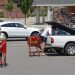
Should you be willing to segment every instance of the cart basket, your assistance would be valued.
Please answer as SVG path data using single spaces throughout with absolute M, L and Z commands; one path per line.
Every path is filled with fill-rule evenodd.
M 28 38 L 27 42 L 29 46 L 31 46 L 40 47 L 41 41 L 41 40 L 40 36 L 32 36 L 28 37 Z

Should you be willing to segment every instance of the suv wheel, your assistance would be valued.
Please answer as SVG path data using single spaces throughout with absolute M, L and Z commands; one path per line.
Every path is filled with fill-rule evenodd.
M 35 36 L 39 35 L 39 32 L 32 32 L 31 36 Z
M 2 34 L 5 38 L 6 40 L 7 38 L 7 34 L 5 33 L 1 33 L 1 36 Z

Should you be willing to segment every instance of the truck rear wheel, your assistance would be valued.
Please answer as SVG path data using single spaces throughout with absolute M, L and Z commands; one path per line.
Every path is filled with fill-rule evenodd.
M 75 44 L 74 43 L 70 43 L 68 44 L 67 44 L 65 48 L 65 52 L 66 54 L 71 56 L 75 55 Z
M 49 48 L 45 48 L 44 51 L 46 53 L 50 53 L 51 51 L 51 49 Z
M 55 49 L 58 54 L 58 55 L 62 55 L 63 54 L 62 49 Z

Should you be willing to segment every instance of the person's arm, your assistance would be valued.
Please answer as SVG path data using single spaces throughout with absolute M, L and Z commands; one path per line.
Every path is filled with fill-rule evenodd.
M 53 34 L 52 33 L 52 28 L 50 26 L 48 29 L 49 35 Z

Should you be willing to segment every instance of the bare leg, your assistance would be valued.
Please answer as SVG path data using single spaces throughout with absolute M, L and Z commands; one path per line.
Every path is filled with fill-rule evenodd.
M 42 54 L 40 54 L 44 56 L 45 55 L 44 50 L 45 46 L 46 48 L 46 43 L 44 42 L 42 42 L 42 46 L 41 44 L 42 48 L 41 51 L 42 49 Z
M 4 60 L 3 63 L 6 64 L 6 53 L 3 53 Z

